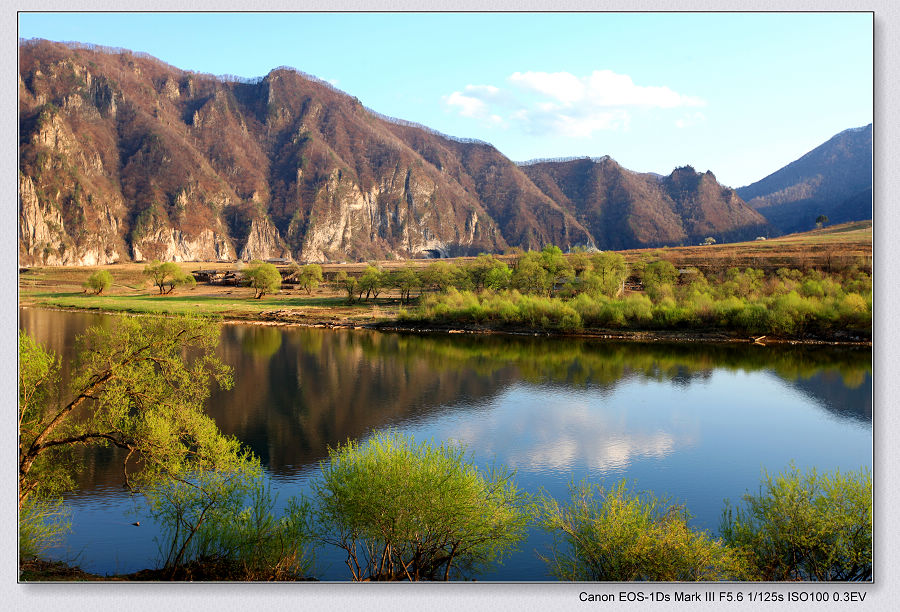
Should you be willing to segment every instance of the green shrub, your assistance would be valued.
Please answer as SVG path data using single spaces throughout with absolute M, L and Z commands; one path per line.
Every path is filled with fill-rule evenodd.
M 345 446 L 329 450 L 329 461 L 322 464 L 322 475 L 311 484 L 319 502 L 318 517 L 323 541 L 343 549 L 354 580 L 447 580 L 472 575 L 500 561 L 524 536 L 527 521 L 526 496 L 514 486 L 511 473 L 501 470 L 481 471 L 466 460 L 462 449 L 445 443 L 438 446 L 416 442 L 410 437 L 388 432 L 378 432 L 363 446 L 350 440 Z
M 309 575 L 313 559 L 307 551 L 312 541 L 311 512 L 308 502 L 294 498 L 288 500 L 285 513 L 279 517 L 274 514 L 275 498 L 264 481 L 259 461 L 246 455 L 243 463 L 228 470 L 199 470 L 178 479 L 162 479 L 145 491 L 151 515 L 160 525 L 164 543 L 160 545 L 165 567 L 174 574 L 178 569 L 196 562 L 210 562 L 225 563 L 234 575 L 228 578 L 244 580 L 271 580 L 304 578 Z
M 843 581 L 870 580 L 872 575 L 872 478 L 868 470 L 843 474 L 839 472 L 818 474 L 815 469 L 803 474 L 793 466 L 774 478 L 766 472 L 759 494 L 747 494 L 743 497 L 744 505 L 732 508 L 727 503 L 722 522 L 721 533 L 725 541 L 744 552 L 760 579 L 772 581 L 796 580 Z
M 61 498 L 47 498 L 31 497 L 26 499 L 19 511 L 19 556 L 21 561 L 38 557 L 48 549 L 61 543 L 64 535 L 71 528 L 70 511 L 64 506 Z
M 746 577 L 746 565 L 735 551 L 703 532 L 692 530 L 688 525 L 689 516 L 684 508 L 659 499 L 649 493 L 637 494 L 630 492 L 624 482 L 611 488 L 589 483 L 570 486 L 570 500 L 565 506 L 543 494 L 538 500 L 535 509 L 538 525 L 554 537 L 549 555 L 542 556 L 553 576 L 563 580 L 615 581 L 655 580 L 662 581 L 685 581 L 741 579 Z

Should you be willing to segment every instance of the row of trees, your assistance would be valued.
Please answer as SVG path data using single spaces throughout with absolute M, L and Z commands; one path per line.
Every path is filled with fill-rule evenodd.
M 58 496 L 73 486 L 73 475 L 83 467 L 74 451 L 81 446 L 114 446 L 124 449 L 123 484 L 147 497 L 151 514 L 162 527 L 165 576 L 176 579 L 213 562 L 219 569 L 218 579 L 298 579 L 312 573 L 311 550 L 319 542 L 342 548 L 353 580 L 446 580 L 472 577 L 501 561 L 524 537 L 529 523 L 551 532 L 555 541 L 545 556 L 551 574 L 566 580 L 864 580 L 871 577 L 872 490 L 870 473 L 801 474 L 796 468 L 765 479 L 758 495 L 746 495 L 743 504 L 726 508 L 719 536 L 691 529 L 686 509 L 647 493 L 589 483 L 573 485 L 569 501 L 560 503 L 543 492 L 530 496 L 517 487 L 512 473 L 502 468 L 482 470 L 456 444 L 426 445 L 392 432 L 375 433 L 365 444 L 350 442 L 331 450 L 312 486 L 314 499 L 291 498 L 279 513 L 259 462 L 236 439 L 223 435 L 202 409 L 211 381 L 228 388 L 231 371 L 215 355 L 219 327 L 213 322 L 196 318 L 122 318 L 109 328 L 92 328 L 83 335 L 69 393 L 58 393 L 59 359 L 24 333 L 19 336 L 19 479 L 20 551 L 35 555 L 66 528 Z
M 591 254 L 580 252 L 565 256 L 559 248 L 551 245 L 538 252 L 530 251 L 523 254 L 512 268 L 505 262 L 491 255 L 481 254 L 473 261 L 462 264 L 452 264 L 442 260 L 435 261 L 423 268 L 408 267 L 387 271 L 370 264 L 359 277 L 341 271 L 337 274 L 334 282 L 335 287 L 345 292 L 349 301 L 375 299 L 385 289 L 393 288 L 399 290 L 402 304 L 411 302 L 414 293 L 432 292 L 443 293 L 452 288 L 462 291 L 499 291 L 513 289 L 525 294 L 545 296 L 570 296 L 583 293 L 613 297 L 622 293 L 628 270 L 624 258 L 617 253 L 605 252 Z

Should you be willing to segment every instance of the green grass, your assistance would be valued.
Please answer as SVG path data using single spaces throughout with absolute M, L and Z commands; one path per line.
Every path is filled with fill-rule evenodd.
M 156 312 L 165 312 L 175 314 L 197 313 L 198 309 L 205 313 L 220 314 L 255 314 L 276 309 L 338 308 L 364 312 L 370 308 L 366 305 L 348 305 L 343 297 L 265 297 L 259 300 L 226 296 L 219 297 L 184 294 L 166 295 L 100 296 L 69 292 L 36 292 L 27 294 L 31 300 L 42 305 L 69 308 L 92 309 L 141 313 Z

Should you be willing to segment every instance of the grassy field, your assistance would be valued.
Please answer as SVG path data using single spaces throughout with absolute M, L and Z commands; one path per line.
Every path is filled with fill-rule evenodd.
M 348 304 L 344 293 L 324 284 L 310 293 L 285 286 L 280 293 L 257 300 L 251 288 L 200 284 L 176 289 L 172 295 L 161 295 L 143 274 L 144 263 L 122 263 L 101 267 L 110 271 L 114 280 L 111 288 L 99 296 L 85 293 L 82 285 L 98 267 L 38 267 L 23 269 L 19 275 L 19 300 L 22 305 L 132 312 L 209 313 L 232 319 L 283 320 L 291 322 L 356 325 L 396 319 L 400 312 L 399 293 L 387 290 L 377 301 Z M 769 240 L 719 245 L 632 250 L 621 252 L 629 263 L 666 259 L 678 267 L 695 266 L 706 273 L 750 266 L 771 272 L 780 267 L 831 270 L 854 264 L 864 269 L 871 267 L 872 245 L 872 223 L 868 221 L 840 225 Z M 326 280 L 341 270 L 358 274 L 367 263 L 323 264 Z M 186 272 L 203 269 L 233 268 L 237 265 L 208 262 L 186 262 L 177 264 Z M 425 267 L 431 260 L 377 262 L 382 268 L 391 269 L 406 266 Z M 518 254 L 506 254 L 499 258 L 511 263 Z M 458 258 L 456 262 L 461 263 L 474 258 Z

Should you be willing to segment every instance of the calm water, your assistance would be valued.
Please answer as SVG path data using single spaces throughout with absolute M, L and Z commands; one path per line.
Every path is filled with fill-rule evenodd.
M 533 493 L 543 489 L 561 500 L 571 480 L 622 480 L 687 505 L 696 527 L 716 531 L 725 498 L 737 501 L 745 491 L 757 491 L 762 471 L 779 472 L 793 461 L 800 468 L 853 470 L 872 465 L 871 351 L 867 349 L 612 343 L 591 340 L 386 334 L 366 331 L 223 325 L 220 356 L 234 368 L 235 389 L 214 392 L 208 410 L 223 431 L 238 437 L 260 456 L 281 499 L 306 491 L 330 445 L 367 437 L 376 428 L 392 427 L 420 439 L 463 441 L 479 465 L 504 464 L 515 469 L 520 487 Z M 158 556 L 155 528 L 138 499 L 123 492 L 118 455 L 112 451 L 89 454 L 79 490 L 66 498 L 73 509 L 73 533 L 55 555 L 98 573 L 128 572 L 156 565 Z M 75 336 L 89 325 L 109 323 L 111 316 L 20 309 L 20 325 L 67 359 L 72 355 Z M 516 555 L 481 580 L 546 580 L 544 566 L 535 553 L 547 545 L 542 533 L 532 533 Z M 348 579 L 342 556 L 333 551 L 318 552 L 318 577 L 329 580 Z

